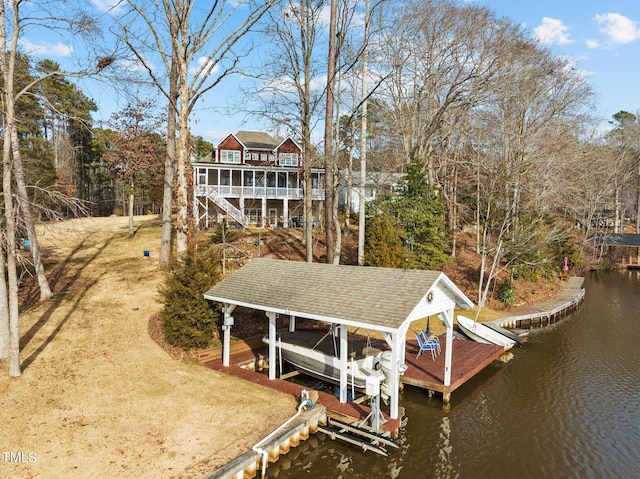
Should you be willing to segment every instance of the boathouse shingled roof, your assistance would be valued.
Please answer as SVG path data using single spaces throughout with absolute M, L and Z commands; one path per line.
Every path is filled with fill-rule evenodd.
M 470 307 L 471 302 L 442 272 L 433 271 L 335 265 L 260 258 L 253 260 L 217 284 L 204 295 L 206 299 L 264 310 L 312 318 L 371 325 L 383 329 L 398 329 L 436 282 L 444 280 L 446 288 L 455 294 L 457 303 L 464 307 Z

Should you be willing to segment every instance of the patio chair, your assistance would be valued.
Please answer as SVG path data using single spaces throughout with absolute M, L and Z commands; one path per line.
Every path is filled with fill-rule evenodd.
M 434 334 L 429 334 L 424 330 L 421 331 L 421 332 L 423 339 L 425 343 L 432 342 L 436 344 L 437 348 L 437 354 L 441 354 L 441 347 L 440 340 L 438 336 Z
M 435 360 L 436 355 L 437 347 L 436 343 L 429 341 L 425 341 L 421 334 L 416 334 L 417 342 L 418 340 L 418 345 L 420 349 L 416 357 L 416 360 L 420 356 L 423 351 L 431 351 L 432 360 Z

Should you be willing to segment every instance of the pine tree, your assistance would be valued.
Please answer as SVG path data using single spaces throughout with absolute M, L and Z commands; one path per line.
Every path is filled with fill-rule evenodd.
M 425 269 L 440 269 L 442 265 L 450 260 L 448 253 L 449 245 L 446 230 L 444 205 L 425 175 L 420 161 L 414 160 L 407 165 L 407 173 L 402 181 L 403 189 L 394 195 L 380 196 L 368 206 L 368 216 L 365 236 L 366 242 L 365 265 L 374 266 L 403 267 Z
M 405 234 L 405 238 L 411 243 L 411 253 L 408 266 L 412 268 L 431 269 L 439 269 L 445 263 L 451 261 L 448 254 L 449 244 L 445 220 L 445 209 L 442 199 L 435 191 L 424 172 L 422 162 L 414 158 L 407 166 L 407 172 L 403 180 L 404 189 L 396 196 L 392 198 L 392 208 Z
M 165 338 L 170 344 L 186 348 L 202 348 L 208 346 L 217 336 L 217 312 L 212 309 L 203 294 L 221 279 L 221 260 L 219 254 L 212 249 L 202 252 L 189 248 L 182 258 L 173 263 L 167 273 L 165 283 L 161 289 L 163 297 L 164 308 L 161 314 Z
M 405 251 L 403 247 L 403 241 L 400 235 L 401 231 L 395 218 L 387 211 L 378 210 L 376 204 L 372 204 L 372 208 L 369 209 L 371 214 L 367 215 L 367 219 L 365 231 L 365 241 L 366 245 L 364 259 L 364 265 L 369 266 L 401 268 L 405 263 Z

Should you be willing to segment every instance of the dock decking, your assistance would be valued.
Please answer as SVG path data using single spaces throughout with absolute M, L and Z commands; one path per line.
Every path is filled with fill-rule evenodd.
M 448 403 L 452 392 L 468 381 L 504 353 L 503 347 L 459 339 L 453 340 L 451 384 L 444 386 L 444 366 L 446 343 L 445 338 L 441 337 L 442 353 L 433 361 L 430 354 L 423 354 L 416 359 L 419 348 L 416 341 L 407 340 L 406 357 L 407 371 L 400 378 L 402 384 L 442 393 L 444 403 Z M 269 380 L 266 374 L 241 367 L 242 364 L 257 363 L 267 356 L 267 346 L 259 342 L 251 341 L 231 352 L 231 366 L 225 368 L 219 355 L 203 355 L 201 362 L 212 369 L 219 371 L 299 397 L 303 386 L 281 379 Z M 327 408 L 327 415 L 344 422 L 361 421 L 369 415 L 371 411 L 367 405 L 352 402 L 340 403 L 338 397 L 320 390 L 318 403 Z M 394 431 L 399 428 L 400 419 L 392 420 L 386 417 L 387 421 L 384 425 L 385 430 Z M 373 345 L 381 349 L 385 348 L 384 342 L 380 341 Z
M 452 361 L 451 382 L 450 386 L 444 386 L 444 367 L 446 343 L 445 338 L 441 336 L 442 353 L 432 361 L 430 354 L 423 353 L 420 357 L 416 358 L 419 348 L 416 341 L 407 341 L 406 362 L 408 369 L 401 378 L 402 383 L 408 385 L 442 393 L 444 402 L 449 402 L 451 393 L 468 381 L 504 353 L 504 348 L 496 345 L 479 343 L 474 341 L 461 339 L 454 339 L 452 343 Z

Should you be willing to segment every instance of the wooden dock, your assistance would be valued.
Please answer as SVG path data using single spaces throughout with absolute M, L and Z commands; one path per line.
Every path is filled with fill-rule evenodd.
M 444 365 L 446 350 L 445 336 L 441 337 L 442 352 L 433 361 L 429 353 L 423 354 L 416 358 L 419 350 L 416 340 L 406 340 L 406 358 L 407 370 L 400 378 L 402 384 L 424 389 L 428 391 L 441 393 L 444 402 L 448 404 L 452 392 L 471 379 L 505 352 L 502 347 L 461 339 L 453 339 L 451 383 L 448 387 L 444 385 Z M 223 367 L 220 353 L 214 352 L 204 352 L 200 360 L 207 367 L 300 397 L 303 386 L 281 379 L 269 380 L 266 374 L 252 370 L 266 365 L 267 346 L 260 341 L 251 340 L 237 344 L 231 351 L 231 366 Z M 338 397 L 320 390 L 318 403 L 327 408 L 327 415 L 342 422 L 352 422 L 361 421 L 369 415 L 371 411 L 367 405 L 350 402 L 340 403 Z M 399 428 L 400 420 L 395 420 L 385 417 L 384 429 L 388 432 L 394 432 Z M 374 341 L 373 345 L 382 350 L 388 348 L 383 341 Z
M 563 285 L 562 289 L 556 297 L 550 300 L 534 304 L 521 308 L 518 314 L 488 322 L 494 325 L 507 328 L 527 328 L 551 324 L 567 314 L 575 310 L 580 304 L 584 298 L 585 291 L 582 287 L 584 280 L 582 277 L 570 277 Z
M 451 383 L 448 387 L 444 385 L 444 367 L 446 342 L 444 337 L 440 337 L 442 352 L 432 361 L 431 354 L 423 352 L 420 357 L 416 358 L 419 348 L 416 341 L 407 341 L 406 362 L 408 369 L 401 377 L 401 383 L 424 389 L 430 392 L 437 392 L 442 393 L 444 403 L 450 402 L 451 393 L 471 379 L 504 353 L 504 347 L 489 344 L 485 344 L 463 339 L 454 339 L 452 343 L 452 360 Z
M 259 470 L 278 460 L 280 454 L 286 454 L 291 447 L 296 447 L 300 441 L 308 438 L 310 433 L 321 431 L 331 435 L 340 434 L 347 425 L 357 424 L 362 425 L 371 412 L 371 408 L 361 402 L 341 403 L 335 395 L 322 391 L 317 391 L 318 397 L 311 420 L 301 417 L 289 427 L 273 437 L 261 450 L 268 454 L 260 454 L 253 449 L 243 454 L 209 475 L 206 479 L 235 479 L 256 477 Z M 405 361 L 409 369 L 401 376 L 402 384 L 441 393 L 445 404 L 449 402 L 452 392 L 476 375 L 504 352 L 502 347 L 461 339 L 454 339 L 452 349 L 452 363 L 451 386 L 444 386 L 444 365 L 446 350 L 446 339 L 441 336 L 442 352 L 434 360 L 429 353 L 417 356 L 419 349 L 417 341 L 407 341 Z M 231 366 L 224 368 L 220 351 L 216 349 L 205 351 L 200 355 L 200 362 L 209 368 L 287 393 L 300 399 L 304 386 L 282 379 L 270 380 L 266 373 L 253 370 L 267 367 L 267 346 L 258 338 L 235 342 L 231 349 Z M 382 436 L 397 436 L 402 418 L 393 420 L 383 413 Z M 378 348 L 384 348 L 386 343 L 374 340 Z M 332 422 L 343 426 L 330 429 Z M 366 442 L 359 443 L 354 442 L 366 447 Z
M 251 349 L 232 354 L 231 359 L 232 366 L 224 367 L 221 359 L 216 359 L 205 362 L 204 365 L 212 369 L 244 379 L 251 382 L 287 393 L 300 398 L 304 386 L 282 379 L 270 380 L 265 372 L 256 371 L 240 365 L 242 365 L 266 363 L 266 359 L 268 355 L 267 345 L 261 344 Z M 368 405 L 350 402 L 341 403 L 335 395 L 322 391 L 318 391 L 319 397 L 317 403 L 326 408 L 328 416 L 340 421 L 350 423 L 362 421 L 372 412 Z M 383 427 L 386 432 L 396 433 L 400 426 L 400 419 L 391 420 L 387 415 Z

